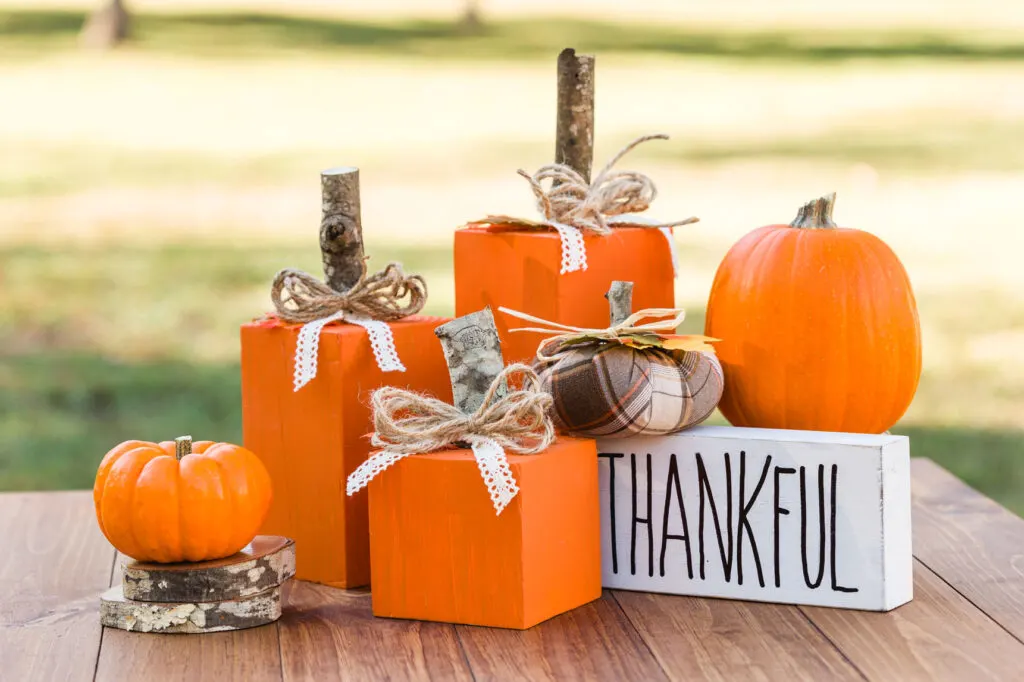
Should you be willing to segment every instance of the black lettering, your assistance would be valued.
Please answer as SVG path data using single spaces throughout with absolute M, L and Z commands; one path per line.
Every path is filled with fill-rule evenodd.
M 746 456 L 745 451 L 740 451 L 740 460 L 739 501 L 740 506 L 737 530 L 737 545 L 736 554 L 737 580 L 739 585 L 743 585 L 743 577 L 742 566 L 744 529 L 749 539 L 758 577 L 760 587 L 765 587 L 762 568 L 756 542 L 748 518 L 750 512 L 764 484 L 768 474 L 772 457 L 768 454 L 760 478 L 750 499 L 745 504 L 744 496 L 746 468 L 745 464 Z
M 816 581 L 811 581 L 808 568 L 807 545 L 807 511 L 806 488 L 806 467 L 801 466 L 799 471 L 800 477 L 801 529 L 801 549 L 803 572 L 806 585 L 812 589 L 817 589 L 823 580 L 825 561 L 825 510 L 824 487 L 824 465 L 818 466 L 819 520 L 819 569 Z
M 851 593 L 860 591 L 856 588 L 840 586 L 837 580 L 836 553 L 836 546 L 837 542 L 836 535 L 837 495 L 837 482 L 838 466 L 834 463 L 831 468 L 831 492 L 830 535 L 831 587 L 833 591 Z
M 637 525 L 642 524 L 647 524 L 648 548 L 648 565 L 649 577 L 653 577 L 654 573 L 653 554 L 653 534 L 651 530 L 652 500 L 652 485 L 651 454 L 647 454 L 646 489 L 646 504 L 647 516 L 643 518 L 637 516 L 637 500 L 636 455 L 631 453 L 632 495 L 631 552 L 630 557 L 631 575 L 636 575 L 636 547 Z
M 726 582 L 731 581 L 733 548 L 732 495 L 731 461 L 729 453 L 724 453 L 727 491 L 727 519 L 726 526 L 728 541 L 728 551 L 723 542 L 721 525 L 711 486 L 703 459 L 698 452 L 696 456 L 698 472 L 699 502 L 699 538 L 700 572 L 701 579 L 705 579 L 705 568 L 706 564 L 704 542 L 705 495 L 710 504 Z
M 681 540 L 685 544 L 688 578 L 693 579 L 692 559 L 687 519 L 682 494 L 676 454 L 672 453 L 670 457 L 665 488 L 665 494 L 660 555 L 660 574 L 662 578 L 666 575 L 665 563 L 668 539 Z M 668 533 L 670 508 L 673 497 L 673 490 L 679 507 L 682 526 L 682 535 Z
M 791 510 L 781 507 L 780 480 L 782 475 L 796 474 L 796 469 L 792 468 L 775 466 L 774 475 L 774 561 L 775 583 L 776 588 L 781 587 L 780 562 L 780 520 L 782 515 L 789 515 Z
M 609 515 L 611 539 L 611 543 L 612 563 L 613 573 L 618 574 L 617 549 L 616 503 L 615 459 L 624 458 L 624 453 L 599 453 L 599 457 L 607 458 L 609 462 Z

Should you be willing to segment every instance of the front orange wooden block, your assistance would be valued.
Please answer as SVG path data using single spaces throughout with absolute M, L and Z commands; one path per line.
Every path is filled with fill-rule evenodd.
M 581 327 L 604 328 L 610 324 L 608 303 L 604 296 L 614 280 L 634 282 L 633 309 L 674 307 L 674 275 L 669 244 L 661 230 L 646 228 L 615 228 L 608 236 L 590 235 L 584 237 L 588 269 L 561 275 L 561 246 L 558 234 L 552 230 L 489 231 L 485 228 L 473 226 L 456 231 L 454 248 L 456 316 L 462 316 L 487 306 L 492 308 L 498 328 L 505 360 L 510 363 L 532 360 L 543 335 L 531 333 L 509 333 L 509 328 L 531 325 L 501 314 L 496 308 L 502 306 L 555 322 Z
M 379 616 L 523 629 L 601 597 L 600 522 L 596 444 L 593 440 L 561 438 L 541 455 L 509 456 L 508 460 L 521 492 L 497 516 L 471 450 L 456 450 L 408 457 L 376 477 L 369 485 L 373 613 Z
M 296 578 L 342 587 L 362 586 L 370 582 L 367 504 L 365 495 L 345 497 L 346 477 L 367 458 L 371 448 L 368 436 L 373 430 L 369 406 L 370 393 L 381 386 L 392 385 L 427 393 L 450 402 L 452 395 L 446 362 L 433 330 L 447 319 L 415 316 L 391 324 L 397 350 L 408 371 L 383 373 L 376 365 L 365 329 L 349 324 L 332 324 L 323 329 L 320 339 L 317 376 L 296 393 L 293 389 L 295 343 L 300 325 L 288 325 L 278 322 L 255 322 L 241 326 L 243 435 L 245 447 L 259 456 L 271 474 L 275 497 L 260 533 L 290 537 L 296 541 Z

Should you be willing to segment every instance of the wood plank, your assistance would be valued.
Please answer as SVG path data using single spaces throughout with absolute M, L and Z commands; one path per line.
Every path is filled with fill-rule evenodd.
M 778 680 L 859 680 L 864 678 L 795 606 L 654 594 L 639 592 L 615 591 L 615 597 L 661 665 L 673 679 L 735 680 L 739 679 Z
M 100 532 L 93 513 L 91 493 L 85 492 L 0 494 L 0 672 L 0 677 L 12 680 L 91 680 L 101 635 L 98 613 L 98 596 L 109 583 L 114 551 Z
M 575 679 L 619 681 L 625 679 L 660 680 L 667 679 L 664 672 L 608 590 L 602 598 L 535 626 L 528 630 L 509 630 L 457 625 L 459 636 L 476 680 L 554 680 Z
M 915 562 L 915 595 L 913 601 L 889 613 L 875 613 L 814 607 L 799 607 L 869 680 L 938 680 L 963 681 L 1020 679 L 1021 661 L 1024 657 L 1024 646 L 921 563 Z
M 241 631 L 185 636 L 132 632 L 104 627 L 95 680 L 118 682 L 128 679 L 151 679 L 158 670 L 160 680 L 189 682 L 198 681 L 222 682 L 231 680 L 260 682 L 281 680 L 281 662 L 277 623 Z M 133 560 L 119 553 L 110 582 L 111 587 L 121 582 L 125 564 Z M 93 618 L 99 623 L 98 597 Z
M 358 680 L 381 679 L 408 680 L 472 680 L 471 674 L 459 646 L 454 627 L 448 624 L 374 618 L 371 609 L 370 593 L 367 589 L 343 590 L 303 581 L 290 581 L 284 588 L 287 607 L 279 623 L 284 680 Z
M 1020 640 L 1024 641 L 1024 520 L 971 488 L 930 460 L 913 460 L 913 515 L 915 556 L 959 592 Z

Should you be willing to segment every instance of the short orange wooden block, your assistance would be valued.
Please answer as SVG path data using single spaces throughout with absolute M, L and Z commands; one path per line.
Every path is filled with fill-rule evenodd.
M 497 516 L 471 450 L 454 450 L 408 457 L 376 477 L 369 485 L 373 613 L 378 616 L 524 629 L 601 597 L 600 522 L 596 445 L 593 440 L 562 438 L 540 455 L 509 455 L 508 460 L 521 492 Z
M 493 309 L 506 362 L 531 361 L 543 336 L 529 333 L 509 333 L 509 328 L 529 325 L 502 315 L 496 308 L 503 306 L 551 321 L 580 327 L 605 328 L 610 324 L 608 303 L 604 296 L 614 280 L 634 282 L 633 309 L 674 307 L 674 274 L 668 242 L 660 230 L 649 228 L 615 228 L 609 236 L 589 235 L 584 237 L 588 269 L 561 275 L 561 245 L 559 235 L 552 230 L 489 230 L 483 227 L 472 226 L 456 231 L 454 248 L 456 316 L 462 316 L 487 306 Z
M 274 321 L 248 323 L 241 328 L 243 434 L 245 445 L 265 463 L 274 485 L 274 499 L 261 533 L 292 537 L 296 544 L 296 578 L 342 587 L 360 586 L 370 583 L 367 496 L 345 497 L 346 477 L 367 458 L 371 448 L 368 436 L 373 430 L 369 406 L 370 392 L 384 385 L 393 385 L 424 392 L 449 402 L 452 397 L 450 380 L 442 350 L 433 330 L 446 319 L 414 316 L 391 324 L 397 350 L 408 371 L 383 373 L 376 365 L 365 329 L 356 325 L 334 324 L 324 328 L 320 337 L 317 376 L 297 392 L 293 391 L 294 352 L 299 326 Z

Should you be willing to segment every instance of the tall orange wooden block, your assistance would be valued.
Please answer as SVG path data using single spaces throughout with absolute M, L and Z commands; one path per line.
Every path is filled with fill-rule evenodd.
M 370 583 L 367 496 L 345 497 L 346 477 L 367 458 L 371 448 L 368 436 L 373 430 L 369 405 L 370 392 L 384 385 L 401 386 L 450 401 L 453 394 L 443 353 L 433 330 L 446 319 L 415 315 L 390 324 L 399 356 L 408 371 L 384 373 L 377 367 L 365 329 L 352 324 L 333 324 L 321 331 L 317 376 L 297 392 L 293 391 L 295 345 L 300 325 L 272 321 L 243 324 L 241 333 L 243 433 L 245 447 L 260 456 L 271 475 L 275 496 L 261 533 L 292 537 L 296 543 L 296 578 L 342 587 L 360 586 Z
M 471 450 L 454 450 L 406 457 L 369 483 L 373 613 L 379 616 L 523 629 L 601 597 L 600 520 L 596 446 L 593 440 L 561 438 L 540 455 L 508 455 L 509 465 L 521 490 L 501 514 L 497 516 Z
M 584 236 L 588 266 L 586 270 L 561 274 L 561 241 L 554 230 L 490 230 L 478 225 L 456 230 L 454 251 L 456 317 L 490 306 L 494 310 L 505 359 L 509 362 L 532 361 L 542 335 L 509 332 L 509 328 L 528 325 L 502 315 L 497 309 L 502 306 L 551 321 L 580 327 L 605 328 L 610 325 L 608 303 L 604 296 L 614 280 L 633 282 L 634 309 L 674 307 L 674 273 L 668 241 L 659 229 L 620 226 L 605 236 L 591 234 Z

